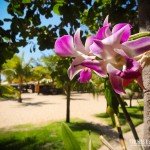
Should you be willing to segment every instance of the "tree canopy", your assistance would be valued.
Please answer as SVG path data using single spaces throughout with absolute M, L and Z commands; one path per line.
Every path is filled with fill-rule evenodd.
M 25 0 L 19 1 L 11 0 L 4 0 L 8 3 L 7 12 L 12 16 L 9 18 L 5 18 L 2 20 L 0 20 L 0 53 L 0 67 L 5 61 L 13 56 L 13 54 L 18 52 L 18 48 L 22 46 L 31 45 L 30 51 L 35 51 L 37 48 L 41 50 L 49 49 L 53 49 L 56 38 L 65 34 L 69 34 L 73 35 L 76 29 L 80 27 L 83 28 L 83 35 L 85 36 L 90 33 L 95 33 L 99 28 L 102 24 L 102 22 L 108 14 L 112 23 L 127 22 L 131 23 L 135 27 L 133 32 L 136 32 L 138 27 L 137 12 L 137 5 L 136 0 L 101 0 L 82 0 L 84 1 L 76 0 Z M 5 29 L 5 24 L 9 22 L 11 27 L 9 29 Z M 37 43 L 33 43 L 33 39 L 36 39 Z M 55 16 L 59 21 L 54 20 Z M 43 23 L 43 20 L 45 20 L 46 24 Z

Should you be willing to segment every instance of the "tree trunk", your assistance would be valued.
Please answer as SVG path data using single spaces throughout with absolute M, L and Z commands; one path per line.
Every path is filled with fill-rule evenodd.
M 144 85 L 146 89 L 144 91 L 144 136 L 143 138 L 146 143 L 146 141 L 150 142 L 150 65 L 148 65 L 144 67 L 143 72 L 143 79 Z M 150 144 L 145 146 L 144 145 L 145 150 L 149 150 L 150 148 Z
M 149 14 L 150 8 L 150 1 L 148 0 L 138 0 L 139 5 L 138 10 L 139 8 L 139 26 L 140 32 L 146 31 L 150 31 L 150 12 Z
M 132 98 L 130 96 L 130 109 L 132 106 Z
M 67 98 L 66 111 L 66 122 L 69 123 L 70 121 L 70 105 L 71 91 L 71 85 L 69 83 L 67 86 L 66 95 L 67 93 Z
M 144 144 L 144 148 L 145 150 L 149 150 L 150 148 L 150 63 L 149 65 L 147 60 L 145 67 L 144 67 L 142 72 L 143 82 L 145 87 L 144 94 L 144 138 L 143 136 L 144 142 L 149 142 L 149 146 L 148 144 Z M 139 20 L 140 32 L 149 31 L 150 31 L 150 1 L 148 0 L 138 0 L 139 4 Z
M 22 77 L 20 77 L 19 88 L 19 95 L 18 102 L 21 103 L 22 103 L 22 96 L 21 98 L 22 91 L 22 87 L 23 81 Z
M 21 103 L 22 103 L 21 93 L 22 89 L 22 85 L 20 83 L 19 86 L 19 95 L 18 102 Z

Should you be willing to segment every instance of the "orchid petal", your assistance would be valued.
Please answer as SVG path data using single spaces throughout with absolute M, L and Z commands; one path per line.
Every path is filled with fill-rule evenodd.
M 136 61 L 130 58 L 128 58 L 126 62 L 126 67 L 125 65 L 126 68 L 122 71 L 120 71 L 117 75 L 121 77 L 121 78 L 128 79 L 134 79 L 138 78 L 141 74 L 139 71 L 140 67 L 139 63 Z
M 92 45 L 94 39 L 96 39 L 96 37 L 94 36 L 90 36 L 86 39 L 85 46 L 85 50 L 88 52 L 90 52 L 90 45 Z
M 110 43 L 109 45 L 109 41 L 107 41 L 101 40 L 103 41 L 98 40 L 94 40 L 94 42 L 90 47 L 91 52 L 98 57 L 104 59 L 109 58 L 115 56 L 116 53 L 113 49 L 113 47 Z
M 100 61 L 88 59 L 87 59 L 83 61 L 82 64 L 82 65 L 91 69 L 95 71 L 94 72 L 100 76 L 105 77 L 106 77 L 107 73 L 106 68 L 106 63 L 104 61 Z
M 140 65 L 137 61 L 133 59 L 128 57 L 128 56 L 124 51 L 119 49 L 118 51 L 116 48 L 115 52 L 116 52 L 122 56 L 126 59 L 126 65 L 125 63 L 127 71 L 130 72 L 136 72 L 140 69 Z
M 118 76 L 115 75 L 117 74 L 119 70 L 115 68 L 110 64 L 107 65 L 107 70 L 109 74 L 109 79 L 113 88 L 116 93 L 120 94 L 124 94 L 125 92 L 123 88 L 123 79 Z
M 76 67 L 75 68 L 72 64 L 68 69 L 68 76 L 71 81 L 75 76 L 76 75 L 83 69 L 86 68 L 80 65 Z
M 56 54 L 63 57 L 69 57 L 67 56 L 74 57 L 76 54 L 76 52 L 74 48 L 73 41 L 73 37 L 68 35 L 65 35 L 61 37 L 56 40 L 54 48 Z
M 106 57 L 104 53 L 103 47 L 103 43 L 100 41 L 94 41 L 94 42 L 90 47 L 91 52 L 95 55 L 100 58 L 105 58 Z
M 84 61 L 84 58 L 82 57 L 76 57 L 69 68 L 68 69 L 68 75 L 71 81 L 73 79 L 75 75 L 79 73 L 81 70 L 85 68 L 85 67 L 80 64 Z
M 123 88 L 123 79 L 118 76 L 115 76 L 111 74 L 109 75 L 109 79 L 114 90 L 117 94 L 125 94 L 125 92 Z
M 136 40 L 130 41 L 128 41 L 122 44 L 124 46 L 122 47 L 129 57 L 134 57 L 143 53 L 150 50 L 150 37 L 144 37 Z
M 130 31 L 131 27 L 131 25 L 129 24 L 121 23 L 123 24 L 119 24 L 115 25 L 113 29 L 112 30 L 112 34 L 113 34 L 124 27 L 125 27 L 124 31 L 121 38 L 121 43 L 126 42 L 128 40 L 131 33 Z
M 141 88 L 145 89 L 144 84 L 143 86 L 143 81 L 142 76 L 140 76 L 136 79 L 138 83 Z
M 84 54 L 88 54 L 85 50 L 84 46 L 80 38 L 80 29 L 79 29 L 75 32 L 74 37 L 74 41 L 75 49 L 78 51 L 82 52 Z
M 80 83 L 84 83 L 88 82 L 91 78 L 92 77 L 92 73 L 90 69 L 88 68 L 86 68 L 80 71 L 80 76 L 78 80 Z
M 125 87 L 132 83 L 134 80 L 135 79 L 123 79 L 123 87 Z
M 129 58 L 127 54 L 121 49 L 114 49 L 114 51 L 122 56 L 127 59 Z
M 101 28 L 100 28 L 97 33 L 96 35 L 97 39 L 102 40 L 104 39 L 112 34 L 109 28 L 109 26 L 105 26 Z
M 124 32 L 126 32 L 126 27 L 127 29 L 129 25 L 125 25 L 125 26 L 121 28 L 121 29 L 114 33 L 112 35 L 108 37 L 103 40 L 102 39 L 103 44 L 111 46 L 113 48 L 119 48 L 119 47 L 123 41 L 121 40 L 123 40 Z
M 107 15 L 103 23 L 103 27 L 106 26 L 110 26 L 112 24 L 108 22 L 108 20 L 109 16 Z

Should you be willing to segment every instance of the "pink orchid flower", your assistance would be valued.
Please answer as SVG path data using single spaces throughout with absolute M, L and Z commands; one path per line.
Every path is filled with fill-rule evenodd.
M 110 31 L 108 22 L 109 21 L 105 22 L 105 26 L 100 29 L 97 33 L 96 37 L 98 38 L 96 40 L 95 38 L 93 43 L 90 47 L 91 52 L 96 56 L 100 58 L 100 63 L 103 64 L 103 68 L 105 69 L 105 72 L 109 74 L 109 78 L 113 88 L 114 89 L 116 93 L 121 94 L 125 93 L 123 87 L 125 81 L 130 80 L 137 80 L 138 84 L 142 87 L 143 87 L 141 74 L 142 68 L 141 70 L 141 66 L 135 59 L 134 61 L 134 57 L 147 51 L 150 49 L 150 38 L 146 37 L 131 41 L 128 41 L 130 35 L 131 25 L 127 24 L 118 24 L 113 27 L 112 32 Z M 83 65 L 87 65 L 88 67 L 88 63 L 87 63 Z
M 92 76 L 91 69 L 87 68 L 89 66 L 84 66 L 82 63 L 87 60 L 92 63 L 95 58 L 95 56 L 91 53 L 90 52 L 89 46 L 93 43 L 94 36 L 91 36 L 86 39 L 85 46 L 83 44 L 80 38 L 80 29 L 79 29 L 75 32 L 74 39 L 73 37 L 69 35 L 65 35 L 57 39 L 55 43 L 54 50 L 55 48 L 55 53 L 60 56 L 65 57 L 73 57 L 74 59 L 68 70 L 68 75 L 71 80 L 73 79 L 76 74 L 80 72 L 80 76 L 78 80 L 82 83 L 88 82 L 91 78 Z M 103 74 L 100 72 L 102 72 L 101 68 L 98 61 L 97 60 L 97 64 L 92 65 L 98 68 L 94 70 L 97 74 Z
M 110 28 L 111 24 L 108 21 L 108 17 L 106 17 L 102 28 L 100 28 L 95 36 L 91 36 L 87 38 L 84 46 L 80 38 L 80 29 L 78 29 L 73 37 L 69 35 L 65 35 L 61 37 L 56 40 L 54 49 L 57 55 L 64 57 L 73 57 L 74 59 L 71 65 L 68 70 L 68 74 L 70 79 L 72 80 L 76 74 L 80 72 L 80 76 L 78 80 L 82 83 L 86 82 L 90 80 L 92 75 L 91 69 L 100 76 L 105 77 L 109 76 L 110 81 L 116 93 L 121 94 L 125 93 L 123 88 L 126 81 L 130 81 L 137 80 L 138 84 L 143 87 L 141 73 L 142 70 L 141 65 L 133 58 L 149 50 L 150 48 L 150 38 L 146 37 L 131 41 L 128 41 L 130 35 L 131 29 L 131 25 L 123 23 L 115 25 L 111 32 Z M 98 60 L 95 58 L 99 58 Z
M 63 57 L 71 57 L 75 58 L 70 66 L 68 70 L 68 75 L 71 80 L 75 77 L 74 76 L 80 72 L 80 76 L 78 80 L 82 83 L 86 83 L 87 82 L 91 79 L 92 75 L 91 70 L 86 68 L 91 68 L 97 74 L 101 76 L 106 77 L 106 70 L 103 66 L 103 61 L 101 64 L 99 61 L 95 60 L 96 55 L 95 57 L 91 52 L 90 54 L 90 48 L 89 48 L 95 38 L 96 39 L 105 38 L 103 33 L 104 32 L 109 35 L 110 30 L 106 30 L 109 28 L 107 27 L 111 25 L 112 24 L 108 23 L 108 16 L 107 16 L 103 24 L 103 26 L 102 31 L 98 31 L 100 32 L 96 35 L 98 36 L 91 36 L 87 38 L 85 42 L 85 47 L 83 44 L 80 38 L 80 29 L 78 29 L 75 33 L 74 37 L 73 37 L 69 35 L 65 35 L 57 39 L 55 43 L 54 49 L 56 54 Z M 87 63 L 88 61 L 88 65 Z

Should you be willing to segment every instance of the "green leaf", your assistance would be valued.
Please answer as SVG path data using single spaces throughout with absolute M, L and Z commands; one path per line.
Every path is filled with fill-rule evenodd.
M 118 106 L 119 106 L 119 102 L 117 100 L 117 96 L 112 87 L 109 81 L 109 80 L 106 79 L 105 81 L 104 92 L 106 98 L 107 104 L 107 108 L 106 112 L 108 113 L 111 118 L 113 125 L 113 126 L 117 125 L 115 123 L 114 114 L 118 115 L 119 111 Z
M 144 37 L 150 36 L 150 32 L 140 32 L 142 33 L 138 33 L 130 36 L 129 41 L 138 39 Z
M 62 128 L 62 135 L 66 150 L 81 150 L 80 146 L 73 134 L 71 130 L 67 125 L 68 124 L 62 123 L 61 130 Z
M 106 79 L 105 83 L 104 92 L 105 96 L 108 106 L 109 106 L 113 109 L 116 114 L 118 114 L 119 110 L 118 108 L 119 104 L 119 102 L 117 100 L 117 96 L 112 87 L 108 79 L 107 81 Z
M 7 22 L 11 22 L 12 20 L 13 19 L 5 18 L 4 21 Z
M 116 126 L 114 115 L 115 113 L 114 114 L 114 109 L 112 107 L 108 106 L 107 107 L 106 111 L 111 118 L 113 126 Z
M 27 3 L 31 3 L 31 0 L 22 0 L 22 3 L 26 4 Z
M 61 14 L 59 10 L 59 7 L 64 5 L 61 3 L 59 4 L 54 5 L 53 10 L 54 13 L 58 15 L 62 15 Z
M 2 26 L 4 24 L 2 20 L 0 20 L 0 26 Z
M 93 145 L 91 137 L 91 133 L 89 131 L 89 134 L 87 144 L 87 150 L 96 150 L 96 149 Z

